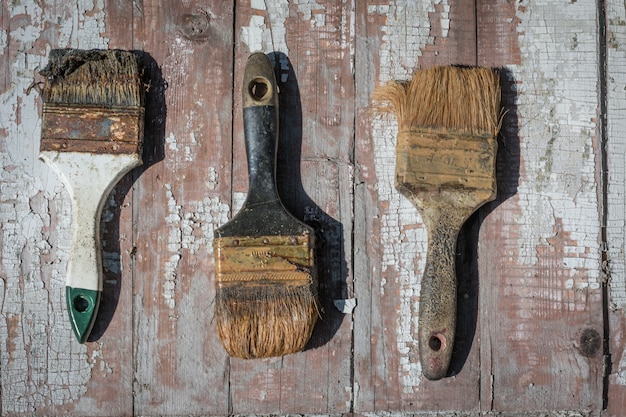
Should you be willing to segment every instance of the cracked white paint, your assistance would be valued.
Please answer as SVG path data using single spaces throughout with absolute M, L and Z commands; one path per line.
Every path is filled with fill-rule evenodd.
M 383 211 L 380 220 L 381 243 L 383 247 L 382 264 L 381 294 L 385 294 L 385 288 L 389 271 L 399 280 L 400 294 L 400 304 L 396 331 L 397 347 L 400 357 L 399 378 L 403 385 L 405 393 L 413 393 L 421 382 L 421 365 L 416 354 L 418 350 L 417 331 L 419 289 L 424 266 L 427 243 L 426 231 L 421 225 L 421 219 L 413 205 L 394 188 L 395 164 L 395 145 L 397 130 L 397 124 L 394 118 L 386 119 L 377 118 L 373 120 L 372 133 L 376 153 L 374 159 L 378 185 L 379 206 L 387 206 L 387 210 Z M 386 24 L 382 28 L 383 34 L 380 52 L 380 83 L 395 79 L 409 79 L 413 71 L 417 67 L 422 48 L 435 41 L 430 35 L 429 13 L 435 13 L 434 5 L 429 1 L 395 1 L 388 5 L 368 5 L 368 13 L 386 15 Z
M 446 0 L 437 0 L 433 3 L 436 5 L 440 5 L 440 3 L 442 7 L 442 11 L 440 14 L 441 35 L 443 38 L 447 38 L 450 27 L 450 19 L 449 17 L 450 7 Z
M 259 10 L 271 10 L 272 12 L 264 16 L 252 15 L 248 26 L 241 26 L 241 40 L 248 46 L 250 52 L 262 51 L 266 53 L 273 52 L 282 52 L 287 56 L 289 52 L 286 42 L 286 33 L 285 22 L 289 14 L 288 3 L 283 0 L 265 0 L 262 6 L 255 1 L 255 7 Z
M 0 29 L 0 55 L 4 55 L 4 51 L 5 49 L 8 45 L 8 31 L 4 29 Z
M 608 142 L 608 170 L 609 174 L 608 187 L 608 214 L 607 225 L 610 277 L 610 301 L 615 320 L 625 320 L 626 304 L 626 209 L 626 120 L 623 116 L 626 105 L 626 33 L 626 10 L 622 1 L 614 0 L 609 0 L 606 5 L 607 11 L 607 59 L 610 64 L 607 69 L 608 82 L 607 88 L 608 124 L 607 128 Z M 618 365 L 613 364 L 616 384 L 626 385 L 626 352 L 614 352 L 615 356 L 620 357 Z
M 232 207 L 233 213 L 236 213 L 242 208 L 245 201 L 247 197 L 247 192 L 234 192 L 233 195 Z
M 289 48 L 287 44 L 285 23 L 289 15 L 289 2 L 285 0 L 255 0 L 250 3 L 253 10 L 272 11 L 263 15 L 251 14 L 248 26 L 242 26 L 240 30 L 240 37 L 243 43 L 247 45 L 249 52 L 261 51 L 266 53 L 275 52 L 282 52 L 285 56 L 289 56 Z M 297 11 L 304 21 L 308 21 L 312 27 L 321 27 L 326 25 L 326 9 L 314 0 L 297 0 L 295 3 Z M 288 58 L 281 58 L 280 62 L 281 70 L 281 82 L 287 82 L 289 70 Z M 348 41 L 344 38 L 342 44 Z M 346 25 L 344 20 L 341 25 Z
M 524 61 L 524 65 L 508 67 L 516 80 L 522 80 L 517 91 L 518 118 L 521 154 L 525 172 L 520 172 L 518 194 L 522 215 L 515 221 L 524 228 L 519 245 L 519 266 L 533 267 L 538 264 L 537 245 L 550 245 L 549 239 L 559 233 L 570 233 L 571 246 L 565 246 L 562 267 L 563 275 L 557 282 L 551 283 L 555 290 L 565 289 L 569 284 L 577 289 L 599 289 L 599 228 L 594 155 L 592 149 L 592 139 L 596 132 L 597 94 L 597 48 L 595 32 L 575 31 L 575 44 L 556 41 L 554 28 L 561 22 L 595 15 L 595 3 L 583 2 L 556 9 L 551 2 L 537 2 L 525 11 L 518 9 L 518 40 Z M 562 222 L 562 230 L 554 229 L 558 221 Z M 540 49 L 545 44 L 549 49 Z
M 165 223 L 169 225 L 169 230 L 167 238 L 167 246 L 168 254 L 165 262 L 162 289 L 162 294 L 165 304 L 171 309 L 176 308 L 176 301 L 177 273 L 183 254 L 193 255 L 198 251 L 208 249 L 208 254 L 212 255 L 213 236 L 215 229 L 227 221 L 230 211 L 230 207 L 220 201 L 219 197 L 207 197 L 200 201 L 188 201 L 183 205 L 178 203 L 171 184 L 164 184 L 168 205 Z M 214 167 L 208 171 L 215 171 Z
M 296 0 L 295 3 L 297 7 L 298 12 L 302 14 L 304 20 L 310 22 L 312 26 L 324 26 L 326 19 L 325 8 L 314 0 Z
M 71 233 L 71 204 L 69 196 L 60 179 L 39 158 L 40 119 L 38 105 L 40 98 L 36 92 L 25 94 L 37 71 L 46 65 L 47 56 L 35 55 L 35 42 L 41 38 L 45 20 L 57 21 L 56 15 L 51 19 L 36 0 L 23 0 L 9 5 L 9 19 L 19 16 L 28 16 L 26 23 L 12 29 L 0 31 L 0 55 L 9 44 L 19 45 L 6 67 L 8 82 L 0 97 L 0 238 L 2 243 L 0 257 L 0 373 L 1 411 L 8 414 L 33 414 L 39 408 L 76 402 L 86 391 L 97 357 L 88 357 L 88 348 L 74 340 L 65 308 L 65 280 Z M 54 47 L 106 48 L 109 40 L 101 36 L 104 30 L 103 1 L 79 0 L 68 13 L 68 18 L 59 22 Z

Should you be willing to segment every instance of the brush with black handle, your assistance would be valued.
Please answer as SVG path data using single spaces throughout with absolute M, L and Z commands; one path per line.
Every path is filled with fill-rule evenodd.
M 281 356 L 303 350 L 309 339 L 318 316 L 317 278 L 314 254 L 314 230 L 292 216 L 284 207 L 277 192 L 275 175 L 278 132 L 278 91 L 272 66 L 266 54 L 256 52 L 247 59 L 243 83 L 243 117 L 249 179 L 249 190 L 245 204 L 232 220 L 215 231 L 214 243 L 216 284 L 215 318 L 219 335 L 225 349 L 230 356 L 247 359 Z

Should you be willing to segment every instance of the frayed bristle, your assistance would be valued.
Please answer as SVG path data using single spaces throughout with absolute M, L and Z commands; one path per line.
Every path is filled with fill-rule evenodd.
M 218 287 L 215 304 L 215 316 L 218 332 L 224 348 L 230 356 L 245 359 L 255 359 L 282 356 L 303 350 L 311 336 L 315 324 L 319 315 L 317 295 L 309 285 L 284 285 L 280 282 L 262 285 L 243 285 Z
M 116 50 L 91 50 L 57 49 L 51 51 L 48 64 L 39 74 L 46 77 L 43 89 L 43 99 L 45 103 L 67 105 L 126 106 L 143 106 L 143 89 L 136 56 L 132 52 Z
M 490 68 L 446 66 L 417 71 L 410 81 L 399 82 L 393 81 L 378 87 L 372 95 L 373 111 L 379 114 L 391 113 L 397 118 L 400 131 L 411 131 L 421 129 L 444 129 L 472 135 L 496 135 L 500 127 L 501 119 L 499 74 Z

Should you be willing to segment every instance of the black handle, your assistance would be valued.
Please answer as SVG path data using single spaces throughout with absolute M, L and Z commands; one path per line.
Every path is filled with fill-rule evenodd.
M 254 53 L 248 59 L 244 73 L 243 94 L 243 118 L 249 181 L 249 190 L 246 205 L 255 204 L 281 204 L 276 187 L 276 158 L 278 138 L 278 99 L 276 83 L 273 69 L 269 59 L 264 53 Z

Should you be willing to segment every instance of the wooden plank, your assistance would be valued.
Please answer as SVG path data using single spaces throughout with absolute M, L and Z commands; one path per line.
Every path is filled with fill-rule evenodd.
M 226 414 L 228 410 L 228 371 L 226 357 L 219 345 L 212 320 L 213 230 L 225 220 L 230 208 L 231 111 L 232 107 L 232 10 L 219 2 L 199 2 L 171 3 L 145 1 L 134 5 L 141 17 L 133 27 L 136 34 L 136 46 L 148 52 L 152 60 L 151 73 L 152 108 L 147 111 L 147 165 L 137 181 L 135 238 L 134 321 L 133 335 L 135 358 L 134 412 L 140 414 Z
M 351 260 L 352 166 L 351 162 L 352 142 L 353 89 L 350 48 L 352 33 L 351 2 L 340 3 L 329 1 L 306 2 L 295 4 L 285 1 L 260 2 L 244 1 L 237 4 L 236 18 L 234 143 L 233 176 L 234 200 L 241 202 L 247 192 L 247 177 L 240 102 L 240 83 L 248 53 L 259 50 L 269 54 L 276 64 L 280 96 L 280 119 L 277 179 L 279 191 L 287 208 L 298 218 L 309 224 L 316 230 L 322 315 L 308 347 L 304 352 L 281 358 L 245 361 L 232 359 L 230 371 L 232 413 L 333 413 L 350 411 L 351 393 L 350 353 L 351 347 L 351 316 L 338 313 L 333 304 L 334 300 L 348 297 L 351 284 Z
M 365 248 L 355 252 L 355 290 L 359 301 L 355 316 L 355 388 L 356 394 L 355 411 L 478 410 L 479 364 L 475 338 L 477 283 L 474 273 L 460 276 L 459 301 L 460 327 L 451 371 L 456 375 L 434 383 L 421 376 L 417 340 L 417 324 L 420 280 L 423 272 L 427 241 L 426 234 L 415 208 L 393 188 L 396 126 L 395 120 L 372 119 L 369 113 L 369 96 L 376 85 L 391 79 L 408 79 L 414 69 L 439 64 L 475 64 L 476 54 L 474 10 L 472 1 L 424 2 L 391 2 L 357 4 L 356 15 L 356 79 L 357 102 L 356 160 L 357 166 L 355 202 L 355 247 Z M 461 255 L 459 265 L 471 265 L 471 259 Z M 470 246 L 461 244 L 461 253 L 471 252 Z
M 610 347 L 610 374 L 607 381 L 608 407 L 607 415 L 616 416 L 622 414 L 626 406 L 626 343 L 625 338 L 626 284 L 625 280 L 626 262 L 624 249 L 626 217 L 624 207 L 626 206 L 625 195 L 626 174 L 624 161 L 626 157 L 626 121 L 623 117 L 623 112 L 626 107 L 626 99 L 623 93 L 626 88 L 626 76 L 625 72 L 626 54 L 624 47 L 626 43 L 626 10 L 621 2 L 610 0 L 605 3 L 605 30 L 604 37 L 607 67 L 605 80 L 607 125 L 605 134 L 608 175 L 606 207 L 607 211 L 606 227 L 608 256 L 607 274 L 610 299 L 608 309 L 611 342 Z
M 13 62 L 9 57 L 8 31 L 10 27 L 10 11 L 8 2 L 3 2 L 0 6 L 0 28 L 3 28 L 0 39 L 0 46 L 2 58 L 0 61 L 0 94 L 4 94 L 9 87 L 10 83 L 11 75 L 10 63 Z M 3 136 L 7 134 L 4 132 Z
M 602 339 L 603 335 L 597 184 L 595 158 L 599 158 L 596 134 L 597 91 L 596 2 L 583 1 L 560 5 L 549 3 L 520 4 L 480 1 L 478 5 L 479 25 L 478 37 L 479 65 L 505 66 L 503 74 L 503 100 L 509 111 L 504 121 L 498 169 L 500 195 L 483 216 L 478 254 L 480 275 L 481 410 L 528 411 L 571 409 L 598 413 L 602 407 Z
M 153 0 L 126 2 L 21 0 L 0 5 L 0 415 L 224 415 L 236 413 L 368 413 L 402 415 L 431 410 L 443 415 L 517 415 L 552 411 L 559 415 L 600 415 L 604 388 L 608 388 L 608 415 L 620 416 L 626 403 L 624 212 L 624 70 L 625 14 L 622 1 L 606 0 L 607 49 L 606 98 L 608 121 L 604 140 L 598 127 L 598 63 L 596 1 L 580 0 L 566 3 L 490 1 L 463 0 L 304 2 L 242 0 L 234 6 L 215 1 L 160 2 Z M 420 280 L 426 251 L 426 233 L 414 208 L 393 190 L 395 122 L 373 119 L 368 112 L 370 92 L 381 80 L 407 78 L 413 69 L 452 62 L 503 67 L 504 102 L 510 110 L 504 121 L 498 163 L 498 199 L 469 220 L 458 245 L 460 326 L 451 379 L 431 383 L 420 376 L 415 342 Z M 235 212 L 247 190 L 239 84 L 247 53 L 259 49 L 277 56 L 281 95 L 279 188 L 290 211 L 318 229 L 324 317 L 305 353 L 260 361 L 229 360 L 222 350 L 213 325 L 213 230 Z M 83 346 L 74 341 L 65 310 L 64 282 L 71 228 L 70 198 L 58 177 L 38 159 L 40 96 L 25 93 L 52 47 L 145 49 L 149 84 L 144 167 L 123 179 L 110 195 L 103 216 L 105 295 L 91 341 Z M 595 342 L 604 336 L 602 317 L 600 222 L 602 139 L 608 147 L 607 246 L 609 251 L 611 375 L 603 382 L 602 350 Z M 334 300 L 357 297 L 354 317 L 336 310 Z
M 0 413 L 10 415 L 31 413 L 89 415 L 128 414 L 132 412 L 132 397 L 129 393 L 132 388 L 131 347 L 129 338 L 131 321 L 123 317 L 131 312 L 128 291 L 125 298 L 120 289 L 121 265 L 129 265 L 127 254 L 130 250 L 130 242 L 124 232 L 130 224 L 130 209 L 124 209 L 124 197 L 131 183 L 126 179 L 113 191 L 103 214 L 104 293 L 99 315 L 89 343 L 81 346 L 73 339 L 65 306 L 64 284 L 71 231 L 71 210 L 69 197 L 59 178 L 37 159 L 41 126 L 38 122 L 41 100 L 37 93 L 26 94 L 28 86 L 47 60 L 47 53 L 51 47 L 102 48 L 108 46 L 101 30 L 104 24 L 104 11 L 86 2 L 70 7 L 26 1 L 3 6 L 2 44 L 8 47 L 2 58 L 3 77 L 11 87 L 3 92 L 1 116 L 2 192 L 2 268 L 0 273 L 3 297 L 0 313 L 0 337 L 2 341 Z M 110 338 L 101 337 L 105 329 Z

